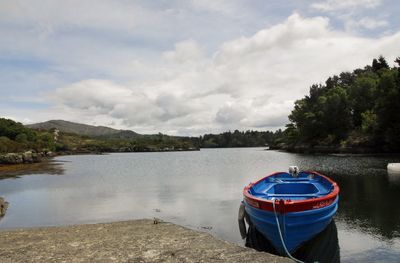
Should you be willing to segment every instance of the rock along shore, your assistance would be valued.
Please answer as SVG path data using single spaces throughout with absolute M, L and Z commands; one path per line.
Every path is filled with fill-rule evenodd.
M 5 214 L 9 204 L 7 204 L 9 203 L 5 201 L 3 197 L 0 197 L 0 221 L 2 217 L 4 217 Z
M 15 164 L 32 163 L 36 163 L 41 162 L 42 157 L 46 157 L 52 156 L 52 153 L 37 153 L 33 151 L 25 151 L 27 152 L 19 153 L 12 153 L 0 154 L 0 164 Z
M 0 231 L 0 254 L 1 262 L 128 262 L 242 262 L 293 262 L 288 259 L 257 251 L 214 238 L 208 233 L 199 232 L 169 223 L 157 221 L 155 225 L 153 220 L 135 220 L 131 221 L 84 225 L 13 230 Z

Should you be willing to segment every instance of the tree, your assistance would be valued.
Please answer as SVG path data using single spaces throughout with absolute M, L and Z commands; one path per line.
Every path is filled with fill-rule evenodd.
M 397 57 L 395 60 L 395 61 L 398 65 L 400 68 L 400 57 Z
M 285 141 L 293 145 L 300 143 L 312 145 L 359 145 L 363 143 L 368 146 L 374 146 L 377 150 L 400 151 L 400 119 L 398 115 L 400 111 L 400 67 L 390 68 L 384 57 L 380 56 L 378 59 L 374 59 L 371 66 L 366 66 L 362 69 L 357 69 L 352 72 L 344 72 L 336 76 L 330 77 L 326 80 L 325 85 L 311 85 L 309 94 L 295 102 L 294 108 L 289 117 L 290 122 L 284 133 Z M 400 66 L 400 57 L 394 61 Z
M 373 59 L 372 66 L 373 71 L 376 72 L 377 72 L 382 69 L 389 69 L 389 67 L 388 63 L 387 63 L 385 58 L 381 55 L 378 59 Z
M 19 142 L 20 143 L 26 143 L 28 140 L 28 138 L 26 134 L 25 133 L 21 133 L 17 135 L 15 139 L 15 141 Z
M 400 119 L 398 115 L 400 111 L 400 87 L 397 81 L 396 82 L 398 72 L 393 70 L 387 70 L 382 73 L 378 86 L 376 103 L 374 109 L 377 115 L 377 127 L 375 137 L 379 143 L 385 145 L 390 150 L 400 150 Z
M 370 72 L 368 73 L 363 73 L 359 75 L 349 89 L 349 95 L 350 105 L 352 112 L 353 124 L 355 128 L 361 127 L 362 121 L 362 114 L 367 111 L 373 109 L 375 103 L 375 99 L 378 82 L 378 76 L 374 73 Z
M 379 55 L 378 61 L 381 67 L 387 69 L 389 69 L 389 66 L 385 58 L 381 55 L 380 57 Z

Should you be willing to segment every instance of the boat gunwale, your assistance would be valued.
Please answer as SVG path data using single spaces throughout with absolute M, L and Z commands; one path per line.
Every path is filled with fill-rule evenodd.
M 328 206 L 333 203 L 334 203 L 340 191 L 340 189 L 336 182 L 324 175 L 315 171 L 303 171 L 306 173 L 312 174 L 320 176 L 332 184 L 333 188 L 331 192 L 325 196 L 317 197 L 312 199 L 302 200 L 293 200 L 275 199 L 274 201 L 256 197 L 250 194 L 249 190 L 253 186 L 270 177 L 285 172 L 276 172 L 266 176 L 260 179 L 255 182 L 251 183 L 243 189 L 243 194 L 245 199 L 248 204 L 255 208 L 268 211 L 274 211 L 273 202 L 275 202 L 275 207 L 276 211 L 282 214 L 292 212 L 298 212 L 317 209 Z

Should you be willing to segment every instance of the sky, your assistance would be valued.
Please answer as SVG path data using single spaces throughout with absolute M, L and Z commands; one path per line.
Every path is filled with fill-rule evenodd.
M 382 54 L 392 66 L 400 53 L 400 2 L 392 0 L 167 0 L 0 0 L 0 117 L 10 118 L 26 124 L 58 119 L 122 129 L 130 129 L 140 133 L 159 133 L 196 136 L 207 133 L 217 133 L 230 130 L 276 130 L 285 126 L 295 101 L 305 96 L 313 83 L 323 83 L 329 76 L 371 64 L 372 59 Z

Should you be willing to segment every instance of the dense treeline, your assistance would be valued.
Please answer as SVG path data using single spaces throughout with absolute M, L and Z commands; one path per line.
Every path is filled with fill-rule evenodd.
M 329 77 L 324 85 L 311 85 L 309 95 L 295 102 L 295 106 L 289 117 L 290 122 L 280 138 L 275 141 L 279 148 L 285 148 L 291 150 L 297 150 L 314 148 L 333 147 L 337 149 L 367 149 L 367 151 L 384 152 L 399 152 L 400 146 L 400 58 L 395 59 L 397 66 L 390 67 L 384 57 L 380 56 L 378 59 L 374 59 L 371 66 L 367 66 L 362 69 L 357 69 L 352 72 L 344 72 L 337 76 Z
M 60 146 L 59 151 L 86 152 L 141 152 L 164 151 L 198 150 L 199 148 L 198 138 L 184 137 L 179 137 L 169 136 L 160 133 L 156 135 L 143 135 L 133 139 L 101 138 L 92 138 L 86 137 L 86 139 L 76 141 L 76 135 L 71 134 L 67 135 L 63 135 L 61 141 L 65 142 Z M 69 142 L 65 143 L 68 137 Z
M 241 131 L 236 130 L 233 132 L 226 132 L 219 134 L 207 134 L 203 136 L 200 136 L 200 143 L 201 147 L 206 148 L 231 147 L 250 147 L 267 146 L 273 143 L 276 138 L 279 137 L 280 131 L 274 133 L 269 131 Z

